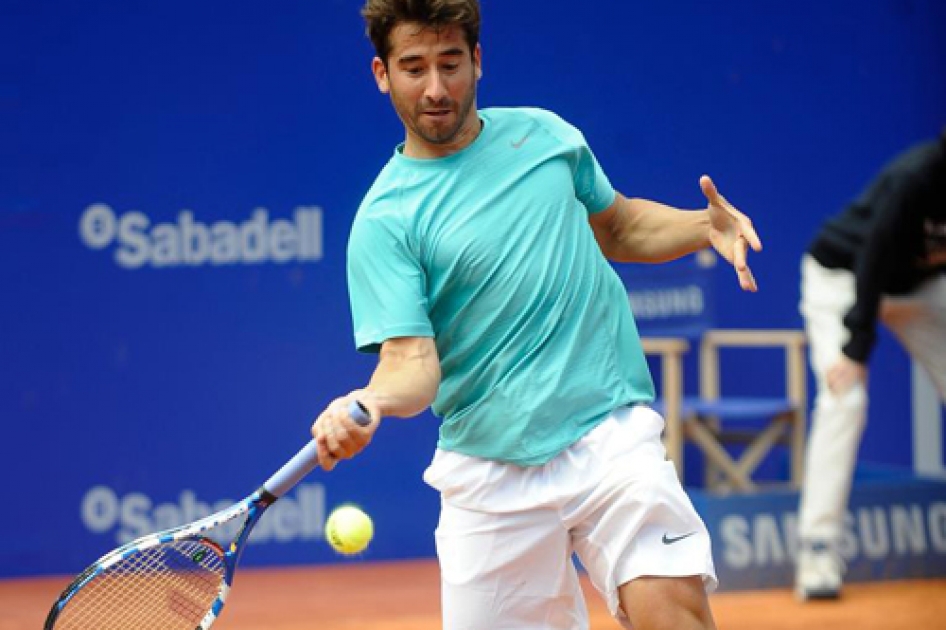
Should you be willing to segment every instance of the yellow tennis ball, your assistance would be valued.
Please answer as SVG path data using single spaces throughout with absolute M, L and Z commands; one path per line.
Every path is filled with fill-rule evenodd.
M 325 538 L 336 551 L 344 555 L 351 555 L 360 553 L 367 547 L 373 536 L 373 524 L 369 516 L 355 505 L 343 505 L 332 511 L 325 524 Z

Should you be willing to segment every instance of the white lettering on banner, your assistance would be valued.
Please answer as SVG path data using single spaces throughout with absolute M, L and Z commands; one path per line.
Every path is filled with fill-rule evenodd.
M 292 219 L 270 219 L 268 210 L 261 208 L 254 210 L 250 218 L 240 223 L 222 220 L 208 225 L 198 221 L 190 210 L 181 210 L 175 223 L 152 224 L 152 220 L 142 212 L 130 211 L 119 216 L 107 204 L 93 204 L 86 209 L 79 220 L 79 235 L 88 248 L 98 250 L 117 244 L 113 257 L 120 267 L 134 270 L 148 265 L 155 268 L 236 265 L 314 261 L 323 258 L 323 237 L 322 210 L 318 207 L 297 207 Z
M 635 317 L 643 320 L 702 315 L 705 307 L 703 292 L 699 286 L 691 285 L 656 289 L 632 291 L 627 294 Z
M 723 556 L 726 564 L 732 567 L 742 569 L 752 566 L 764 566 L 779 565 L 794 557 L 797 551 L 797 516 L 793 513 L 781 514 L 781 523 L 774 514 L 761 513 L 754 516 L 751 521 L 746 517 L 741 515 L 728 516 L 721 521 L 720 531 L 724 549 Z
M 929 520 L 930 540 L 932 548 L 939 553 L 946 553 L 946 504 L 937 503 L 931 506 L 929 512 Z
M 926 535 L 923 514 L 921 507 L 916 505 L 910 506 L 893 506 L 890 514 L 895 552 L 899 555 L 923 555 L 927 552 Z
M 135 492 L 120 496 L 108 486 L 94 486 L 83 497 L 80 508 L 81 521 L 91 533 L 104 534 L 114 530 L 115 542 L 120 545 L 144 535 L 192 522 L 230 506 L 234 502 L 226 499 L 217 501 L 213 505 L 199 501 L 192 490 L 181 491 L 178 502 L 157 504 L 146 494 Z M 325 490 L 322 484 L 300 484 L 291 495 L 284 496 L 270 508 L 251 533 L 250 542 L 257 543 L 271 542 L 280 543 L 322 539 L 325 517 Z M 234 537 L 243 523 L 241 518 L 221 526 L 220 538 L 227 539 Z
M 872 561 L 894 556 L 907 557 L 922 557 L 932 553 L 946 555 L 946 502 L 934 502 L 925 507 L 917 504 L 862 507 L 847 516 L 839 547 L 840 554 L 849 562 L 861 557 Z M 722 558 L 726 565 L 737 570 L 783 565 L 797 555 L 797 515 L 793 513 L 761 513 L 750 516 L 733 513 L 720 520 L 720 540 L 722 544 Z
M 871 559 L 878 559 L 887 556 L 890 550 L 890 538 L 885 511 L 879 507 L 859 510 L 857 516 L 858 530 L 860 534 L 861 548 L 863 555 Z M 858 541 L 852 534 L 849 526 L 844 532 L 841 549 L 842 553 L 849 556 L 857 553 Z

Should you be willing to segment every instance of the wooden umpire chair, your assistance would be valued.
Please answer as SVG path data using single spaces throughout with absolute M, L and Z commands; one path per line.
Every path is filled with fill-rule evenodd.
M 666 419 L 665 443 L 669 457 L 675 464 L 682 481 L 684 442 L 689 441 L 696 445 L 706 460 L 705 482 L 708 489 L 716 491 L 754 491 L 761 485 L 753 476 L 771 451 L 780 445 L 788 450 L 789 474 L 785 483 L 794 488 L 799 488 L 802 481 L 807 417 L 805 337 L 801 330 L 739 330 L 709 329 L 698 338 L 699 390 L 696 396 L 684 394 L 683 365 L 691 344 L 687 339 L 670 337 L 643 337 L 644 353 L 659 358 L 661 365 L 661 387 L 657 406 Z M 780 349 L 784 355 L 784 391 L 782 395 L 760 396 L 733 396 L 723 393 L 720 356 L 722 349 Z
M 656 406 L 666 419 L 664 439 L 668 454 L 684 481 L 684 444 L 695 444 L 706 464 L 705 485 L 715 491 L 750 491 L 759 487 L 762 477 L 799 488 L 802 480 L 807 414 L 805 338 L 803 331 L 778 329 L 738 330 L 719 329 L 714 325 L 716 255 L 708 249 L 672 262 L 659 265 L 615 265 L 616 271 L 626 285 L 645 353 L 659 362 L 660 387 Z M 740 364 L 740 360 L 752 366 L 753 374 L 763 375 L 766 395 L 734 396 L 740 389 L 739 374 L 722 372 Z M 776 448 L 787 451 L 789 469 L 784 482 L 779 478 L 780 469 L 761 465 Z M 772 360 L 780 351 L 784 356 L 784 382 L 767 383 L 764 379 L 781 377 L 781 367 Z M 684 374 L 697 373 L 698 387 L 685 387 Z

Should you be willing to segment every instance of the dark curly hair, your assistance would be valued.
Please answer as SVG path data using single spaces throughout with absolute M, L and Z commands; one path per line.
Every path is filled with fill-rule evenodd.
M 479 41 L 480 21 L 480 9 L 478 0 L 367 0 L 360 13 L 366 22 L 366 32 L 374 47 L 377 55 L 386 66 L 391 49 L 389 34 L 398 25 L 404 23 L 418 23 L 426 28 L 439 29 L 451 26 L 460 26 L 472 53 Z

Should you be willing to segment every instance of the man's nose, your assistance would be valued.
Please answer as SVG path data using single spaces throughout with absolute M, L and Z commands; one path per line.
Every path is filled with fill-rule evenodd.
M 447 95 L 446 87 L 443 78 L 439 72 L 430 72 L 425 91 L 425 97 L 431 101 L 437 103 L 444 99 Z

